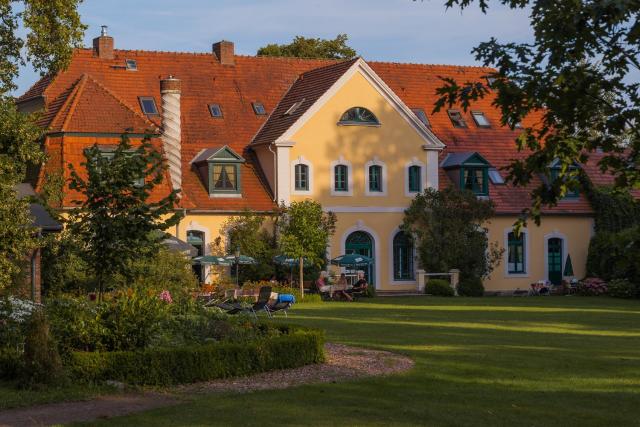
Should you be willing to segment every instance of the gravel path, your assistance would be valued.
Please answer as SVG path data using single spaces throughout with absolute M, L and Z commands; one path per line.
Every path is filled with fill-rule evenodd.
M 389 352 L 365 349 L 336 344 L 327 343 L 325 347 L 327 360 L 324 364 L 306 366 L 294 369 L 268 372 L 245 377 L 218 380 L 175 387 L 166 393 L 150 392 L 99 397 L 88 401 L 66 402 L 0 411 L 0 426 L 33 426 L 52 425 L 109 418 L 182 403 L 189 399 L 191 395 L 224 392 L 233 392 L 244 393 L 258 390 L 273 389 L 281 389 L 309 383 L 338 382 L 362 377 L 392 374 L 407 371 L 413 367 L 414 362 L 407 357 Z

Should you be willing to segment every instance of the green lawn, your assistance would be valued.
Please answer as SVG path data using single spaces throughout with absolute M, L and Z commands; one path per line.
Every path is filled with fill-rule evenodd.
M 0 381 L 0 410 L 22 407 L 26 407 L 41 404 L 57 402 L 89 399 L 104 394 L 112 394 L 117 391 L 112 387 L 102 386 L 71 385 L 49 388 L 27 388 L 23 389 L 18 387 L 14 384 Z
M 535 425 L 539 426 L 640 425 L 640 302 L 600 298 L 560 297 L 523 298 L 440 299 L 436 298 L 381 298 L 361 303 L 331 303 L 295 306 L 290 319 L 301 324 L 325 328 L 331 341 L 405 353 L 416 360 L 416 367 L 406 374 L 347 383 L 312 385 L 287 390 L 258 392 L 245 395 L 205 395 L 181 406 L 162 409 L 110 421 L 118 425 L 413 425 Z

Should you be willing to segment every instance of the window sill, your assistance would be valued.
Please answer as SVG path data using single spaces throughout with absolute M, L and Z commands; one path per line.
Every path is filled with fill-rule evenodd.
M 526 273 L 506 273 L 504 277 L 507 278 L 528 278 L 530 274 Z
M 338 197 L 346 197 L 353 196 L 353 193 L 350 191 L 338 191 L 332 190 L 331 192 L 331 196 Z
M 242 194 L 240 193 L 210 193 L 210 198 L 242 198 Z
M 384 197 L 387 195 L 386 192 L 367 192 L 369 191 L 365 192 L 365 196 L 372 197 Z

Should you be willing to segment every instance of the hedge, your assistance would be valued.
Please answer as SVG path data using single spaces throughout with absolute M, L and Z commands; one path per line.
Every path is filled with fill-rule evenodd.
M 148 385 L 165 385 L 206 381 L 221 378 L 247 375 L 271 370 L 293 368 L 309 364 L 319 363 L 324 360 L 324 335 L 323 331 L 287 326 L 281 326 L 282 335 L 244 343 L 216 343 L 183 347 L 111 352 L 76 352 L 72 354 L 69 367 L 73 376 L 78 379 L 88 381 L 116 380 L 131 384 Z

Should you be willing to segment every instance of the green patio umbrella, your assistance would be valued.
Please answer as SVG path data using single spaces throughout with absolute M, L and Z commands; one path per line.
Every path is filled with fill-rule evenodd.
M 278 255 L 273 258 L 273 260 L 276 264 L 287 267 L 290 267 L 290 283 L 292 283 L 293 272 L 293 268 L 299 266 L 299 259 L 293 258 L 287 256 L 283 254 L 282 255 Z M 307 258 L 303 258 L 303 267 L 309 267 L 313 265 Z
M 566 277 L 573 277 L 574 275 L 573 266 L 572 268 L 572 263 L 570 255 L 567 255 L 567 257 L 566 262 L 564 267 L 564 271 L 563 275 Z
M 373 263 L 373 259 L 369 257 L 363 255 L 357 254 L 344 254 L 346 255 L 341 255 L 331 260 L 331 264 L 340 266 L 341 267 L 359 267 L 368 266 Z
M 234 264 L 228 260 L 224 257 L 218 256 L 207 255 L 205 256 L 199 256 L 194 258 L 193 261 L 194 264 L 207 265 L 214 265 L 229 266 Z

